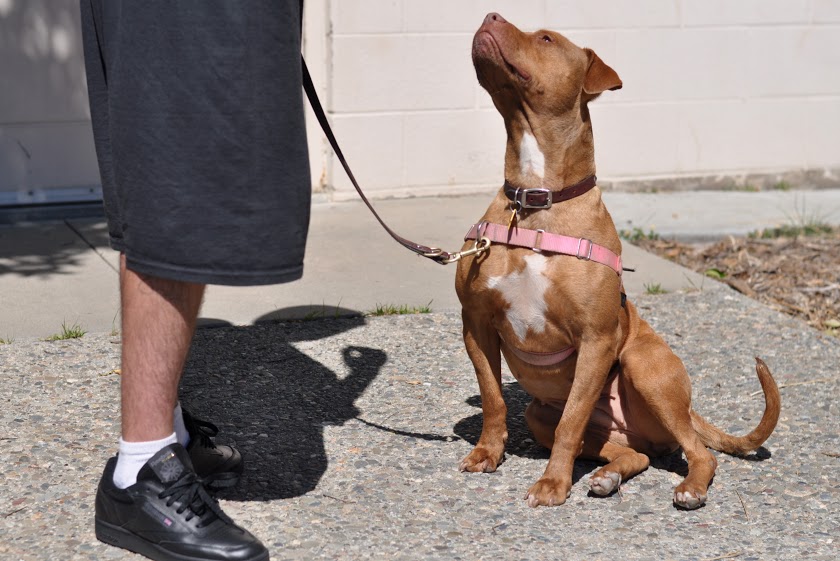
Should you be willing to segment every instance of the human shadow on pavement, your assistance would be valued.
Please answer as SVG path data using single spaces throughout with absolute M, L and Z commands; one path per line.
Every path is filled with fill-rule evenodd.
M 327 469 L 328 463 L 324 441 L 324 426 L 341 424 L 360 415 L 354 403 L 377 376 L 388 356 L 381 349 L 353 346 L 337 349 L 349 371 L 347 375 L 337 373 L 295 348 L 292 343 L 321 340 L 366 324 L 363 317 L 288 323 L 281 325 L 266 323 L 245 327 L 227 327 L 198 330 L 181 384 L 181 402 L 196 416 L 217 424 L 221 429 L 218 442 L 235 444 L 243 454 L 245 466 L 240 485 L 222 493 L 219 497 L 231 500 L 266 501 L 300 496 L 314 489 Z

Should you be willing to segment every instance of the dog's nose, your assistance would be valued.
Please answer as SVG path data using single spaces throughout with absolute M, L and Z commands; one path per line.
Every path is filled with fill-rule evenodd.
M 494 23 L 507 23 L 505 19 L 498 13 L 493 12 L 489 14 L 488 13 L 483 22 L 484 25 L 488 25 Z

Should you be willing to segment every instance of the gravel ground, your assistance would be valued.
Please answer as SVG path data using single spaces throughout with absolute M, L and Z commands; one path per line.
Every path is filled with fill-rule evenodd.
M 461 342 L 459 315 L 443 314 L 333 320 L 200 330 L 183 382 L 183 404 L 221 426 L 223 439 L 238 444 L 248 462 L 241 486 L 222 495 L 224 510 L 268 544 L 274 559 L 644 559 L 833 560 L 840 557 L 840 486 L 830 470 L 840 468 L 839 342 L 736 293 L 718 292 L 646 296 L 637 302 L 642 313 L 685 360 L 693 379 L 696 408 L 721 428 L 742 434 L 757 423 L 763 404 L 751 357 L 764 357 L 782 387 L 783 411 L 775 433 L 760 451 L 747 459 L 718 455 L 720 464 L 705 507 L 691 513 L 675 509 L 670 499 L 686 465 L 679 454 L 655 460 L 650 469 L 623 484 L 621 493 L 603 499 L 587 495 L 587 481 L 597 464 L 578 461 L 572 495 L 564 507 L 529 509 L 521 498 L 545 467 L 548 454 L 531 441 L 521 416 L 528 399 L 507 373 L 504 380 L 510 411 L 510 439 L 507 460 L 495 474 L 461 474 L 456 467 L 478 437 L 481 421 L 477 385 Z M 118 423 L 118 340 L 102 333 L 62 342 L 20 341 L 0 346 L 2 466 L 0 470 L 0 559 L 140 559 L 95 541 L 92 521 L 94 488 L 106 458 L 114 452 Z

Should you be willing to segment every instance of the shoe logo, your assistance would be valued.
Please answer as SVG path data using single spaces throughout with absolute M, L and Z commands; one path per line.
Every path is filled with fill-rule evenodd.
M 183 465 L 174 453 L 169 453 L 158 459 L 150 466 L 158 477 L 163 483 L 167 483 L 175 481 L 180 478 L 184 471 Z
M 170 527 L 174 524 L 173 520 L 161 512 L 153 505 L 148 502 L 143 502 L 142 510 L 148 514 L 153 518 L 159 522 L 167 527 Z

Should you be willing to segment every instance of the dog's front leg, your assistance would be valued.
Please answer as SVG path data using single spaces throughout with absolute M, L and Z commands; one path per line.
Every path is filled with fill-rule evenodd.
M 470 454 L 464 458 L 460 465 L 460 471 L 477 472 L 493 472 L 503 462 L 505 446 L 508 437 L 506 421 L 506 408 L 501 389 L 501 360 L 499 335 L 489 321 L 473 317 L 465 309 L 462 313 L 464 329 L 463 333 L 467 352 L 474 366 L 479 386 L 483 413 L 483 425 L 481 435 L 477 444 Z
M 542 477 L 530 488 L 525 497 L 530 507 L 562 505 L 571 492 L 574 459 L 582 452 L 584 432 L 597 401 L 604 387 L 609 372 L 615 360 L 615 345 L 606 337 L 602 337 L 580 346 L 571 390 L 561 418 L 555 431 L 554 442 L 548 464 Z

